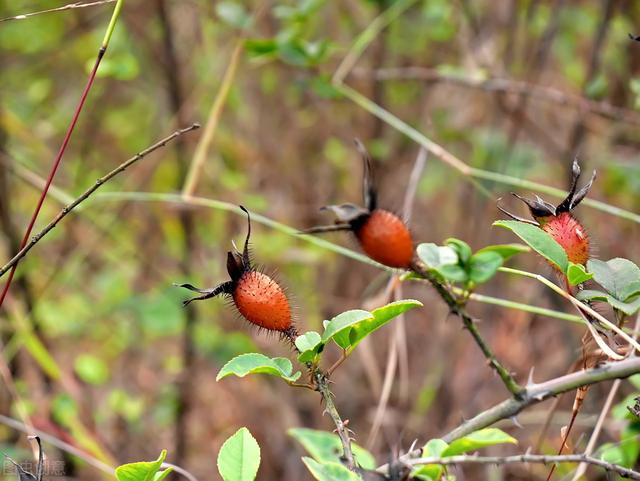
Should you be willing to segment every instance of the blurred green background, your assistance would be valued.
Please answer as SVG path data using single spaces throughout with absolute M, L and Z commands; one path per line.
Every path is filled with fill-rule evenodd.
M 207 122 L 228 70 L 229 91 L 193 195 L 240 205 L 297 229 L 328 221 L 317 209 L 327 203 L 360 201 L 361 164 L 351 139 L 361 137 L 373 155 L 382 205 L 399 213 L 419 146 L 392 126 L 362 109 L 330 82 L 333 73 L 364 29 L 394 2 L 400 13 L 377 35 L 344 82 L 475 168 L 565 188 L 571 159 L 578 154 L 585 170 L 599 170 L 590 197 L 638 213 L 640 206 L 640 45 L 626 35 L 640 32 L 640 4 L 630 1 L 456 1 L 322 0 L 282 1 L 127 0 L 112 41 L 37 226 L 43 226 L 68 202 L 114 166 L 181 126 Z M 245 238 L 245 219 L 222 209 L 174 202 L 184 184 L 202 129 L 153 154 L 110 183 L 59 226 L 22 261 L 0 318 L 4 375 L 0 384 L 0 412 L 44 430 L 110 464 L 154 458 L 165 447 L 170 460 L 204 479 L 215 478 L 215 456 L 221 443 L 240 426 L 248 426 L 263 448 L 259 479 L 311 479 L 299 459 L 302 452 L 285 430 L 301 426 L 332 430 L 316 397 L 269 378 L 229 379 L 216 384 L 215 373 L 232 355 L 253 350 L 288 357 L 292 349 L 245 324 L 222 300 L 212 300 L 185 311 L 179 302 L 187 295 L 171 286 L 174 281 L 212 286 L 226 279 L 225 251 Z M 25 228 L 94 59 L 114 3 L 0 22 L 0 253 L 10 259 Z M 439 435 L 507 395 L 456 318 L 448 318 L 446 307 L 426 286 L 408 284 L 403 296 L 421 300 L 427 307 L 408 313 L 392 393 L 379 434 L 370 436 L 389 353 L 392 327 L 368 340 L 363 354 L 351 358 L 335 376 L 336 401 L 361 445 L 368 445 L 382 464 L 393 451 Z M 311 330 L 342 310 L 376 305 L 386 280 L 383 272 L 264 225 L 254 224 L 254 260 L 280 277 L 295 305 L 298 325 Z M 489 226 L 500 216 L 495 201 L 515 188 L 488 180 L 471 181 L 431 154 L 418 185 L 411 228 L 417 240 L 440 243 L 451 235 L 465 240 L 475 249 L 514 238 Z M 470 308 L 497 354 L 524 381 L 533 365 L 537 381 L 564 374 L 578 355 L 583 327 L 564 321 L 473 302 Z M 639 262 L 638 223 L 583 206 L 578 210 L 602 260 L 620 256 Z M 570 308 L 536 283 L 500 275 L 484 287 L 481 293 L 569 312 Z M 549 404 L 545 402 L 519 417 L 523 430 L 504 424 L 520 441 L 520 451 L 534 443 Z M 593 387 L 573 437 L 593 426 L 608 386 Z M 20 0 L 0 5 L 0 18 L 61 6 L 65 2 Z M 0 449 L 18 457 L 27 453 L 23 435 L 0 425 Z M 562 403 L 544 449 L 552 453 L 572 403 L 569 395 Z M 67 457 L 67 473 L 82 479 L 96 479 L 98 472 L 81 459 Z M 509 479 L 536 479 L 545 473 L 514 466 L 501 474 Z M 547 266 L 530 254 L 515 261 L 518 266 L 551 275 Z M 626 421 L 612 419 L 602 442 L 619 440 Z M 357 250 L 346 235 L 331 234 L 326 239 Z M 127 192 L 168 194 L 152 199 Z M 633 384 L 625 381 L 622 395 L 634 392 Z M 65 456 L 49 447 L 52 459 Z M 511 211 L 521 207 L 504 198 Z

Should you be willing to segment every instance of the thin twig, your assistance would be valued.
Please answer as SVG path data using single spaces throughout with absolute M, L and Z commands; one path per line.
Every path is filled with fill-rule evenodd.
M 183 187 L 182 194 L 185 197 L 192 196 L 195 190 L 217 128 L 218 123 L 231 87 L 233 83 L 244 47 L 244 38 L 240 38 L 237 42 L 233 51 L 219 90 L 211 107 L 208 119 L 203 130 L 203 134 L 197 146 Z
M 584 454 L 588 456 L 591 455 L 595 447 L 606 418 L 610 410 L 616 395 L 622 383 L 620 379 L 616 379 L 613 383 L 611 387 L 592 433 L 585 449 Z M 577 468 L 571 481 L 577 481 L 586 471 L 587 467 L 587 463 L 581 463 Z M 636 318 L 634 329 L 632 336 L 634 339 L 637 338 L 640 327 L 640 313 Z
M 617 333 L 635 349 L 640 351 L 640 344 L 623 330 L 587 305 L 571 295 L 543 276 L 525 271 L 501 266 L 498 270 L 502 272 L 518 275 L 535 279 L 551 289 L 558 294 L 571 302 L 574 307 L 581 313 L 585 313 L 601 322 L 605 326 Z M 610 348 L 604 346 L 598 341 L 599 337 L 591 325 L 588 319 L 584 320 L 597 343 L 613 358 L 621 359 L 623 357 L 612 352 Z
M 123 0 L 117 0 L 110 21 L 108 25 L 100 48 L 97 55 L 93 66 L 67 129 L 60 147 L 50 169 L 46 184 L 42 191 L 20 245 L 22 249 L 27 243 L 45 200 L 48 190 L 52 183 L 61 163 L 63 157 L 72 135 L 90 90 L 94 82 L 99 65 L 107 50 L 112 35 L 123 5 Z M 0 307 L 1 307 L 11 286 L 13 278 L 16 271 L 17 263 L 12 268 L 8 279 L 0 295 Z
M 478 414 L 460 425 L 442 437 L 445 442 L 451 442 L 478 430 L 492 425 L 499 421 L 512 418 L 528 407 L 563 393 L 574 390 L 580 387 L 615 379 L 622 379 L 640 373 L 640 358 L 634 357 L 620 361 L 606 363 L 596 367 L 572 373 L 541 383 L 532 383 L 526 386 L 518 398 L 512 397 Z M 405 461 L 421 455 L 421 450 L 417 449 L 406 454 L 399 459 Z M 388 467 L 384 465 L 380 469 Z
M 379 81 L 394 80 L 421 80 L 427 82 L 440 82 L 467 88 L 474 88 L 488 92 L 502 92 L 517 95 L 527 95 L 531 97 L 550 102 L 557 106 L 571 106 L 583 112 L 589 112 L 611 120 L 622 121 L 636 125 L 640 124 L 640 115 L 631 109 L 615 106 L 606 102 L 593 101 L 580 95 L 568 93 L 554 87 L 545 86 L 529 82 L 497 77 L 486 78 L 482 75 L 466 76 L 455 74 L 448 74 L 432 68 L 416 67 L 404 67 L 400 68 L 386 68 L 378 69 L 372 72 L 361 69 L 355 69 L 353 73 L 360 77 L 373 78 Z
M 186 128 L 177 131 L 137 154 L 104 176 L 98 179 L 93 186 L 88 189 L 80 196 L 61 210 L 59 214 L 45 227 L 37 234 L 8 262 L 0 269 L 0 277 L 15 266 L 31 249 L 68 214 L 104 184 L 139 160 L 158 149 L 164 146 L 177 137 L 183 134 L 199 128 L 199 124 L 194 124 Z
M 596 465 L 610 472 L 614 472 L 625 478 L 640 480 L 640 473 L 631 469 L 582 454 L 560 455 L 547 455 L 522 454 L 510 456 L 487 456 L 465 455 L 447 457 L 443 458 L 435 457 L 426 457 L 408 460 L 405 463 L 412 466 L 433 464 L 446 465 L 471 464 L 493 464 L 497 465 L 510 464 L 535 463 L 545 464 L 566 463 L 586 463 Z M 379 469 L 378 472 L 384 472 Z
M 113 467 L 105 463 L 72 445 L 67 443 L 52 435 L 40 430 L 36 429 L 10 417 L 0 414 L 0 423 L 18 431 L 31 435 L 37 435 L 44 441 L 59 449 L 72 455 L 84 461 L 89 465 L 109 475 L 113 475 L 115 471 Z M 190 481 L 198 481 L 196 477 L 185 469 L 174 464 L 164 462 L 161 466 L 163 469 L 170 468 Z
M 325 403 L 325 409 L 333 421 L 336 427 L 336 431 L 340 439 L 343 450 L 343 458 L 348 469 L 355 470 L 356 465 L 351 446 L 351 440 L 348 428 L 342 420 L 333 401 L 333 398 L 328 386 L 329 381 L 325 374 L 318 370 L 313 373 L 316 388 L 320 393 Z
M 428 280 L 436 290 L 442 299 L 449 307 L 450 311 L 461 319 L 466 329 L 470 332 L 476 343 L 481 349 L 489 364 L 498 374 L 502 380 L 505 386 L 514 396 L 518 397 L 523 389 L 515 380 L 511 374 L 500 362 L 495 355 L 490 347 L 485 341 L 479 331 L 473 319 L 467 312 L 464 306 L 458 301 L 444 284 L 438 279 L 420 262 L 414 262 L 411 269 L 417 274 Z
M 0 22 L 3 22 L 13 20 L 23 20 L 35 16 L 43 14 L 62 11 L 66 10 L 83 8 L 102 5 L 102 4 L 113 3 L 118 0 L 98 0 L 91 2 L 87 3 L 77 2 L 71 3 L 60 7 L 43 10 L 35 12 L 8 17 L 0 19 Z

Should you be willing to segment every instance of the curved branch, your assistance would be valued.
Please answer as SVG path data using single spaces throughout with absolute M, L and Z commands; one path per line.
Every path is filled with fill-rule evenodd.
M 199 128 L 199 124 L 193 124 L 188 127 L 177 131 L 137 154 L 104 176 L 98 179 L 94 184 L 75 200 L 63 208 L 56 217 L 27 243 L 24 246 L 12 259 L 0 268 L 0 278 L 13 267 L 50 231 L 67 215 L 104 184 L 136 162 L 183 134 Z
M 479 456 L 469 455 L 454 456 L 443 458 L 431 457 L 419 458 L 410 460 L 406 463 L 413 466 L 431 464 L 447 465 L 470 464 L 491 464 L 500 465 L 504 464 L 527 463 L 553 464 L 558 463 L 586 463 L 598 466 L 609 472 L 614 472 L 625 478 L 637 480 L 640 480 L 640 473 L 631 469 L 583 454 L 561 455 L 541 455 L 523 454 L 519 455 L 501 457 L 497 456 Z

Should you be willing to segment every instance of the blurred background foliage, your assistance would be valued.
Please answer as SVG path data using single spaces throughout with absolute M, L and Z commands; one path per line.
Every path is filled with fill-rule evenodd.
M 331 430 L 316 397 L 263 377 L 214 383 L 215 372 L 231 356 L 256 349 L 271 355 L 290 355 L 290 348 L 242 323 L 223 302 L 213 300 L 183 311 L 175 281 L 211 286 L 226 278 L 224 258 L 232 240 L 243 241 L 245 219 L 220 209 L 188 206 L 165 199 L 145 201 L 125 196 L 122 192 L 180 193 L 201 130 L 154 154 L 113 182 L 54 230 L 22 263 L 1 317 L 4 385 L 0 391 L 0 412 L 42 429 L 108 463 L 155 458 L 162 448 L 169 449 L 169 459 L 204 479 L 212 477 L 214 456 L 224 439 L 244 424 L 262 445 L 261 479 L 309 480 L 287 428 L 303 426 Z M 389 125 L 362 110 L 332 85 L 331 76 L 360 34 L 393 0 L 281 1 L 128 0 L 93 89 L 39 222 L 43 225 L 68 201 L 110 169 L 179 126 L 206 121 L 238 43 L 243 45 L 224 108 L 195 191 L 196 196 L 237 204 L 298 229 L 326 221 L 317 208 L 329 202 L 360 199 L 361 166 L 351 139 L 361 137 L 373 155 L 383 206 L 400 211 L 418 146 Z M 599 176 L 590 196 L 637 213 L 640 207 L 640 45 L 627 37 L 640 28 L 640 4 L 630 1 L 511 0 L 499 1 L 416 0 L 376 38 L 344 81 L 472 166 L 562 188 L 566 185 L 572 156 L 579 155 L 586 171 L 596 167 Z M 113 3 L 0 23 L 0 253 L 8 260 L 22 234 L 98 48 Z M 361 445 L 369 446 L 383 463 L 391 452 L 434 437 L 507 395 L 458 321 L 447 317 L 446 307 L 424 285 L 406 285 L 403 296 L 419 299 L 428 307 L 407 314 L 391 399 L 378 436 L 369 437 L 394 336 L 377 334 L 335 376 L 336 401 Z M 345 309 L 375 306 L 386 281 L 383 272 L 256 223 L 253 236 L 254 259 L 281 277 L 295 303 L 298 322 L 306 331 Z M 440 243 L 450 235 L 466 240 L 474 249 L 513 238 L 489 226 L 499 215 L 495 201 L 513 188 L 480 180 L 489 195 L 431 155 L 418 187 L 411 227 L 417 240 Z M 533 365 L 537 381 L 565 373 L 578 355 L 582 327 L 569 322 L 473 302 L 471 308 L 499 357 L 524 381 Z M 580 213 L 602 260 L 620 256 L 639 262 L 638 224 L 581 206 Z M 482 288 L 481 293 L 570 312 L 540 285 L 501 275 Z M 534 444 L 548 407 L 546 402 L 519 417 L 522 428 L 504 424 L 520 442 L 521 451 Z M 573 437 L 592 428 L 609 386 L 592 389 Z M 60 6 L 64 2 L 23 0 L 1 4 L 0 18 Z M 627 425 L 623 407 L 606 425 L 603 442 L 617 443 L 623 433 L 637 433 L 638 425 Z M 572 402 L 569 395 L 562 403 L 542 450 L 553 453 Z M 22 436 L 10 428 L 0 426 L 0 448 L 12 455 Z M 97 472 L 80 459 L 68 457 L 67 473 L 94 480 Z M 545 471 L 514 466 L 505 470 L 509 479 L 538 479 Z M 516 261 L 522 268 L 552 274 L 532 254 Z M 354 249 L 356 244 L 335 233 L 328 239 Z M 620 399 L 638 389 L 625 380 Z

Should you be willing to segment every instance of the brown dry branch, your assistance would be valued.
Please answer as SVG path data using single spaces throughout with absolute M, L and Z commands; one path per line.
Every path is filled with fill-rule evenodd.
M 88 7 L 97 6 L 110 3 L 113 3 L 117 0 L 99 0 L 95 1 L 86 3 L 82 2 L 74 2 L 60 7 L 54 8 L 23 14 L 13 16 L 0 19 L 0 22 L 3 22 L 13 20 L 23 20 L 35 16 L 48 13 L 58 12 L 66 10 L 84 8 Z
M 147 148 L 121 164 L 116 168 L 104 176 L 96 180 L 95 184 L 88 189 L 81 195 L 72 202 L 63 208 L 56 217 L 27 243 L 13 258 L 0 268 L 0 278 L 15 265 L 48 233 L 65 217 L 103 185 L 135 163 L 145 157 L 149 154 L 162 147 L 181 135 L 199 128 L 199 124 L 195 123 L 190 126 L 179 130 L 161 140 Z
M 428 280 L 436 290 L 442 299 L 448 306 L 451 312 L 461 319 L 465 328 L 469 331 L 486 358 L 489 365 L 495 370 L 502 380 L 506 388 L 513 394 L 516 399 L 519 399 L 524 388 L 518 384 L 507 368 L 502 365 L 480 333 L 472 317 L 468 314 L 464 305 L 441 281 L 420 262 L 413 262 L 412 269 L 415 273 Z
M 442 437 L 445 442 L 451 442 L 478 430 L 492 425 L 499 421 L 513 418 L 524 409 L 568 391 L 609 380 L 626 378 L 640 372 L 640 357 L 632 357 L 621 361 L 609 362 L 593 368 L 572 373 L 541 383 L 531 383 L 524 387 L 518 398 L 514 396 L 478 414 L 460 425 Z M 402 456 L 398 462 L 405 463 L 421 455 L 421 449 L 416 449 Z M 388 469 L 388 465 L 383 465 L 377 471 Z M 589 462 L 582 459 L 578 459 L 577 462 Z
M 336 431 L 342 444 L 344 461 L 348 469 L 355 470 L 356 464 L 353 454 L 351 444 L 351 439 L 348 428 L 340 416 L 333 401 L 333 396 L 329 388 L 329 380 L 325 374 L 319 370 L 316 370 L 313 375 L 316 388 L 320 393 L 325 403 L 325 410 L 332 419 L 336 427 Z
M 403 67 L 401 68 L 382 68 L 371 72 L 361 69 L 354 70 L 354 74 L 359 77 L 374 78 L 379 81 L 398 80 L 419 80 L 430 83 L 445 83 L 466 88 L 476 89 L 491 93 L 498 92 L 520 96 L 526 96 L 558 105 L 572 107 L 580 111 L 594 114 L 613 121 L 621 121 L 635 125 L 640 125 L 640 115 L 633 110 L 613 105 L 607 102 L 591 100 L 581 95 L 566 92 L 554 87 L 541 85 L 529 82 L 499 77 L 491 77 L 487 78 L 483 75 L 467 76 L 445 73 L 434 68 L 416 67 Z
M 640 473 L 631 469 L 583 454 L 561 455 L 547 455 L 521 454 L 510 456 L 486 456 L 464 455 L 441 458 L 435 457 L 428 457 L 413 459 L 406 462 L 411 466 L 431 464 L 448 465 L 471 464 L 489 464 L 496 465 L 530 463 L 547 464 L 568 463 L 586 463 L 598 466 L 604 469 L 608 472 L 613 472 L 618 474 L 622 477 L 636 480 L 640 480 Z

